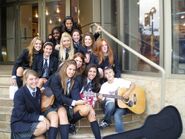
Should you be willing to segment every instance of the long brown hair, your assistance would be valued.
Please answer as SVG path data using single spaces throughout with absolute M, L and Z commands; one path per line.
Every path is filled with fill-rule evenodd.
M 34 37 L 30 43 L 27 48 L 28 50 L 29 66 L 31 66 L 33 62 L 34 51 L 35 53 L 36 50 L 34 48 L 35 45 L 37 40 L 40 40 L 41 41 L 41 45 L 42 45 L 42 41 L 40 37 L 36 36 L 37 37 Z M 42 51 L 42 47 L 41 50 L 39 51 Z
M 78 58 L 76 57 L 80 57 L 82 60 L 82 66 L 78 69 L 76 70 L 76 74 L 79 75 L 81 75 L 85 69 L 85 57 L 82 53 L 78 52 L 76 54 L 75 52 L 73 59 Z
M 67 75 L 67 67 L 70 65 L 75 65 L 73 66 L 77 67 L 76 64 L 77 63 L 73 60 L 66 60 L 61 66 L 59 70 L 59 74 L 61 81 L 61 85 L 64 90 L 64 94 L 66 94 L 67 90 L 67 88 L 66 83 L 69 78 Z M 71 80 L 71 84 L 70 89 L 71 91 L 72 86 L 73 88 L 75 75 L 71 78 L 70 82 Z
M 83 37 L 83 38 L 82 42 L 84 47 L 86 47 L 85 44 L 85 37 L 88 36 L 92 39 L 92 46 L 91 44 L 90 48 L 93 49 L 93 47 L 95 40 L 93 34 L 90 32 L 86 32 Z
M 107 53 L 109 60 L 109 64 L 112 65 L 114 64 L 114 58 L 113 51 L 109 44 L 108 43 L 105 39 L 101 38 L 102 39 L 98 39 L 95 43 L 95 47 L 94 51 L 95 55 L 97 55 L 99 62 L 98 64 L 101 64 L 105 57 L 102 51 L 103 42 L 106 42 L 108 49 L 108 53 Z

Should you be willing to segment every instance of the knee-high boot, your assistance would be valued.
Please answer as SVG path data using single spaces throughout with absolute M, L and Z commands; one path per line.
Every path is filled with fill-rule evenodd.
M 79 112 L 77 112 L 73 115 L 73 119 L 69 122 L 72 124 L 74 124 L 78 121 L 84 117 L 82 116 L 81 116 Z

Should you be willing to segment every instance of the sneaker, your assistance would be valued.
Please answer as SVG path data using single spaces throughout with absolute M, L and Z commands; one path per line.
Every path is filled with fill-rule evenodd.
M 100 122 L 99 125 L 100 129 L 106 128 L 106 127 L 110 126 L 110 124 L 106 122 L 104 120 Z
M 73 135 L 76 134 L 76 128 L 75 124 L 70 124 L 69 129 L 69 133 Z

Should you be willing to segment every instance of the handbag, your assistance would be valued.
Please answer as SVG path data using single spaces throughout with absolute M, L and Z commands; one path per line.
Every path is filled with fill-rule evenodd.
M 46 87 L 43 91 L 41 95 L 41 111 L 44 112 L 52 106 L 54 102 L 55 98 L 53 93 L 51 89 L 52 88 Z
M 12 85 L 10 86 L 9 87 L 9 98 L 13 100 L 14 98 L 15 93 L 18 89 L 18 86 Z

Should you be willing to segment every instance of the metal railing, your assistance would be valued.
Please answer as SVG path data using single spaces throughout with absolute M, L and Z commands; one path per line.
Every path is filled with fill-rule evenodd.
M 161 97 L 160 104 L 161 110 L 165 105 L 165 85 L 166 87 L 165 82 L 165 70 L 161 67 L 152 61 L 142 55 L 128 46 L 128 45 L 125 44 L 115 37 L 108 32 L 102 27 L 96 23 L 91 24 L 91 27 L 94 26 L 95 26 L 100 29 L 103 33 L 113 40 L 121 46 L 126 49 L 130 52 L 144 61 L 153 67 L 160 71 L 162 76 L 161 77 Z

